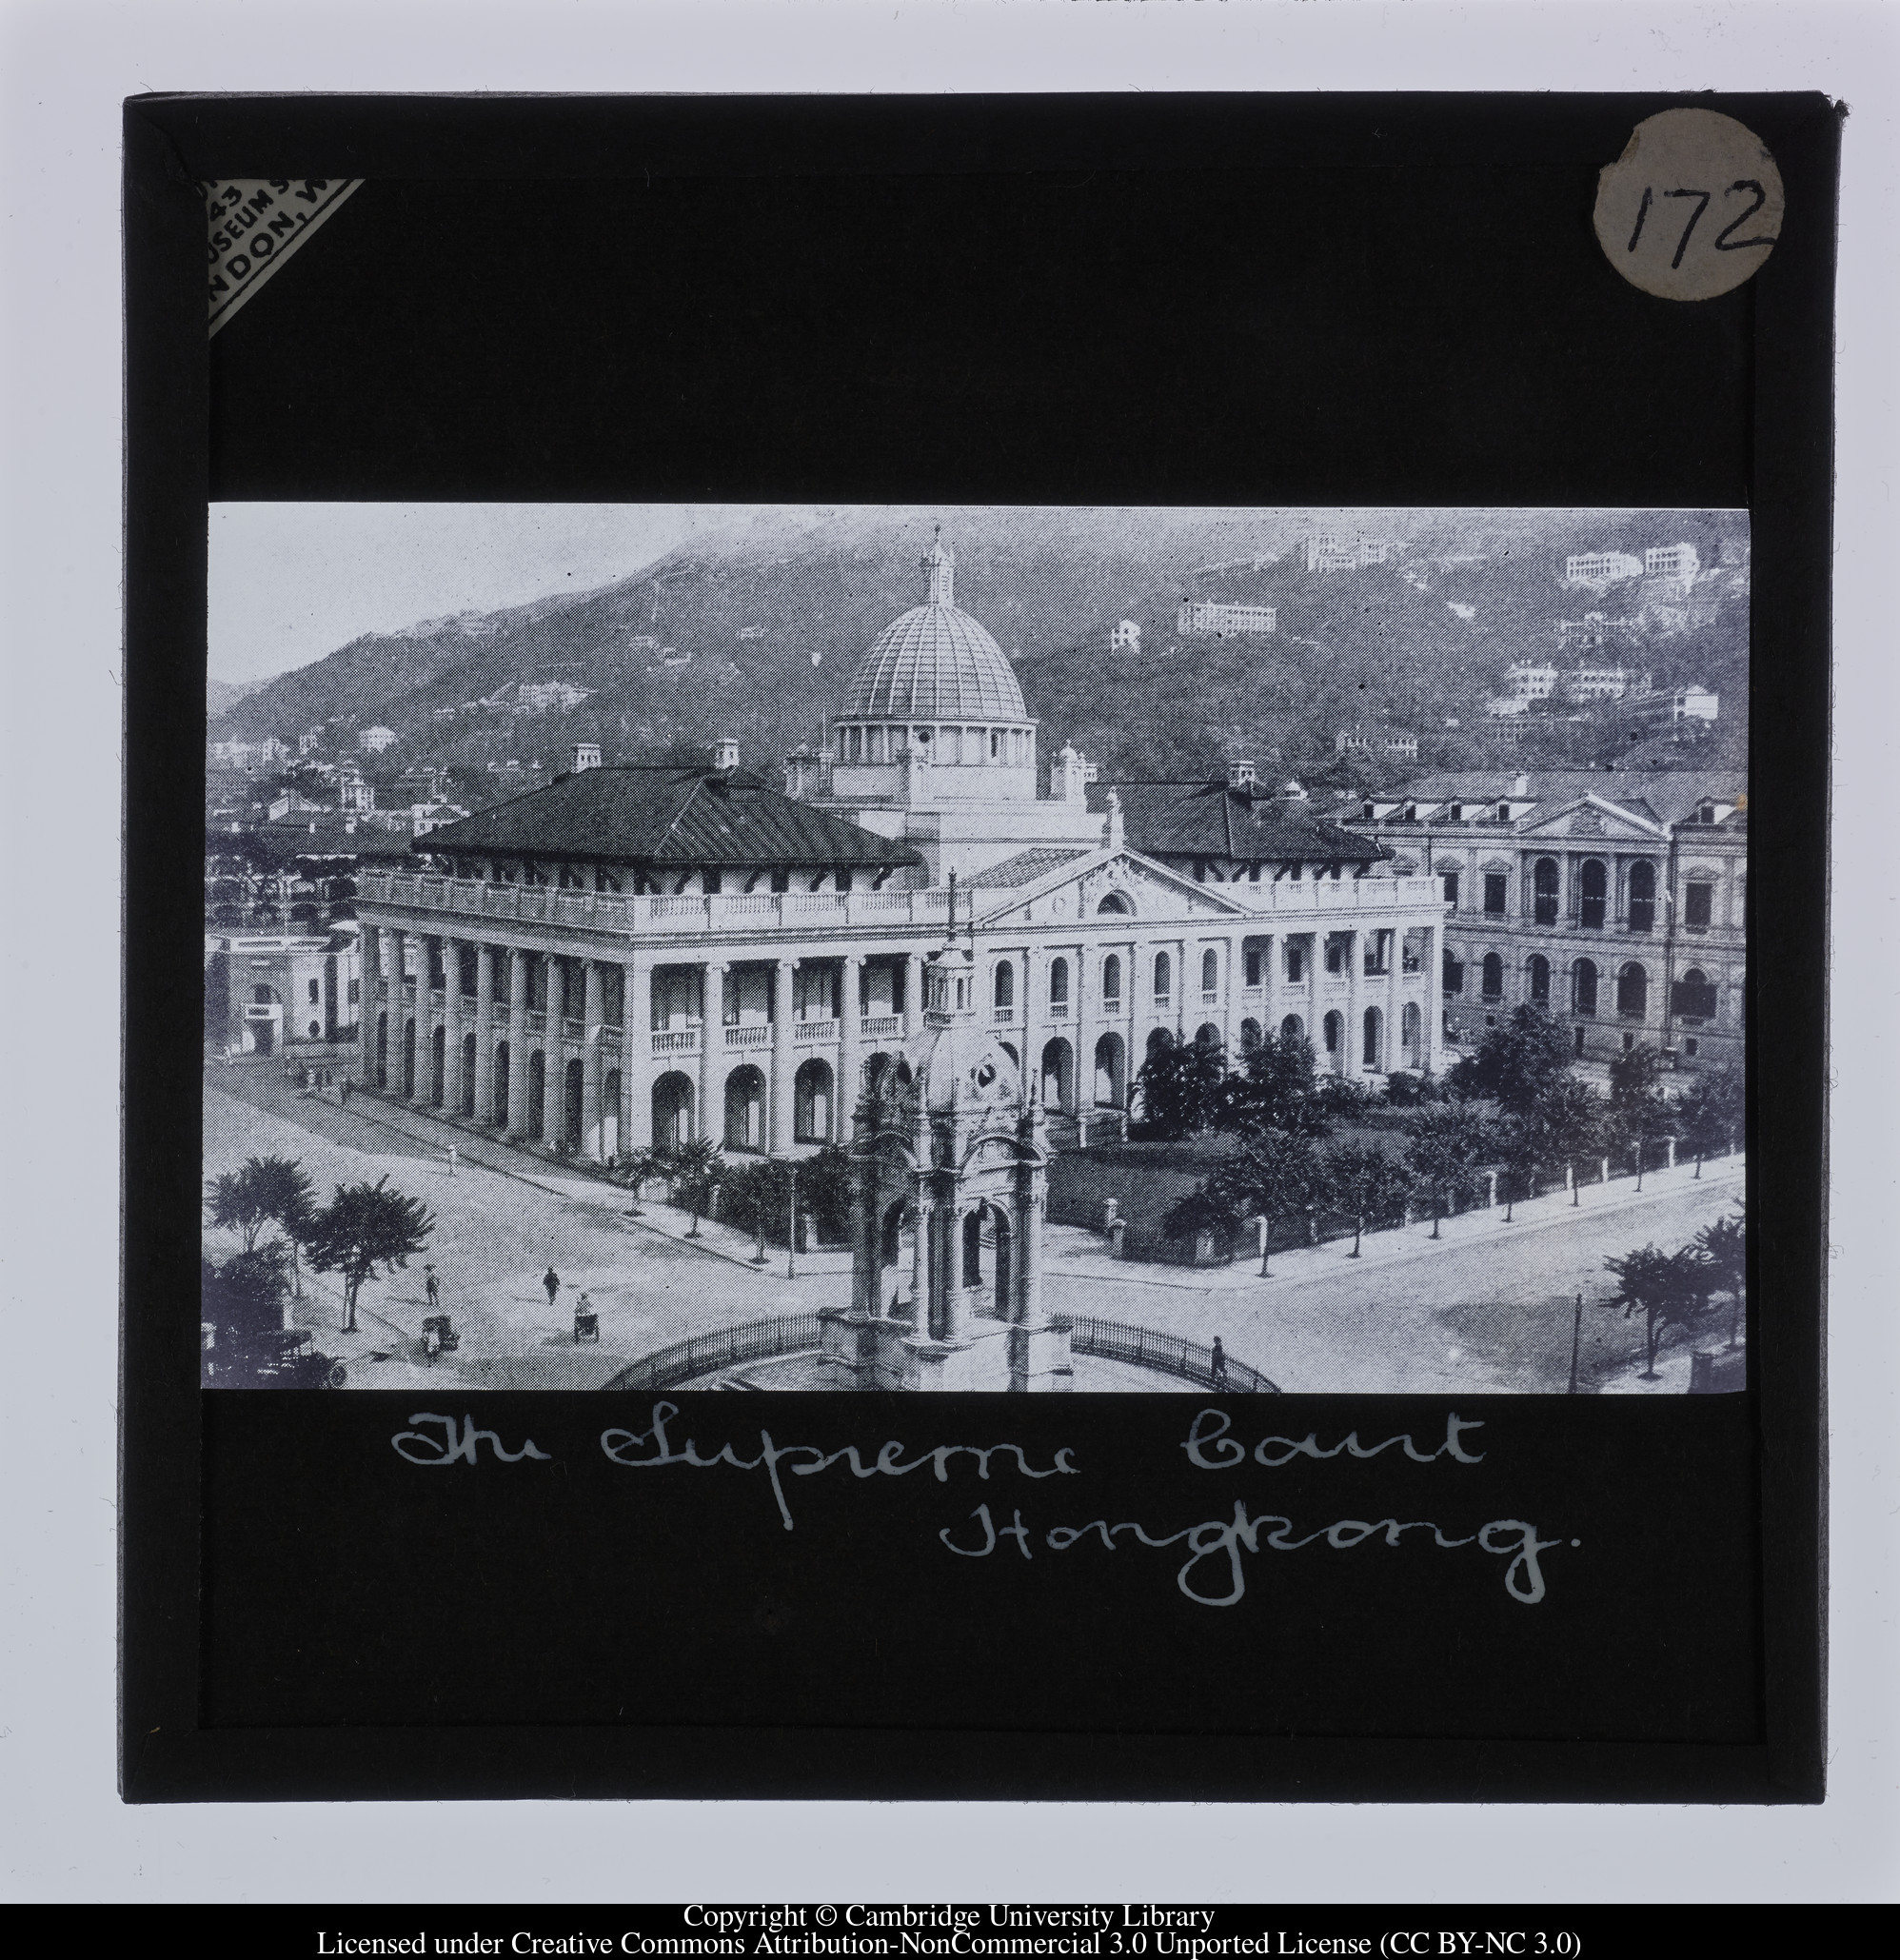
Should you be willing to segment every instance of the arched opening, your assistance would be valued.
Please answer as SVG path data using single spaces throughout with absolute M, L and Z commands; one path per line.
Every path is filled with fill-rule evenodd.
M 388 1033 L 387 1015 L 386 1010 L 378 1013 L 376 1023 L 374 1074 L 376 1087 L 386 1088 L 388 1080 Z
M 1323 1041 L 1328 1067 L 1336 1073 L 1342 1073 L 1345 1066 L 1342 1016 L 1336 1010 L 1326 1013 L 1322 1023 Z
M 563 1136 L 569 1149 L 578 1153 L 584 1149 L 585 1121 L 584 1064 L 578 1058 L 566 1062 L 564 1074 Z
M 1098 1107 L 1120 1108 L 1124 1106 L 1126 1092 L 1126 1049 L 1119 1035 L 1111 1033 L 1098 1038 L 1095 1052 L 1095 1101 Z
M 1576 961 L 1573 970 L 1573 1011 L 1579 1016 L 1592 1017 L 1597 1012 L 1598 991 L 1598 970 L 1594 962 L 1586 958 Z
M 1383 1050 L 1384 1026 L 1382 1011 L 1376 1007 L 1367 1007 L 1363 1016 L 1361 1059 L 1364 1069 L 1378 1071 L 1384 1068 Z
M 825 1143 L 833 1140 L 832 1117 L 834 1099 L 832 1068 L 825 1060 L 812 1057 L 799 1068 L 794 1080 L 794 1139 L 805 1143 Z
M 1159 952 L 1155 957 L 1153 967 L 1154 996 L 1158 1003 L 1165 1002 L 1171 998 L 1172 982 L 1172 969 L 1170 956 L 1164 952 Z
M 1041 1097 L 1044 1104 L 1069 1114 L 1074 1112 L 1074 1056 L 1070 1044 L 1065 1039 L 1058 1038 L 1046 1042 L 1041 1059 Z
M 753 1152 L 763 1151 L 766 1143 L 765 1116 L 766 1082 L 762 1071 L 749 1063 L 732 1071 L 725 1083 L 723 1141 L 726 1148 Z
M 430 1104 L 441 1108 L 445 1099 L 446 1045 L 446 1029 L 445 1025 L 438 1025 L 431 1036 L 430 1082 Z
M 1533 1004 L 1548 1007 L 1551 996 L 1551 967 L 1548 959 L 1541 955 L 1533 955 L 1528 963 L 1528 976 L 1530 998 Z
M 1261 1027 L 1253 1018 L 1243 1019 L 1239 1031 L 1240 1049 L 1243 1057 L 1251 1055 L 1262 1045 L 1263 1038 Z
M 960 1285 L 966 1290 L 977 1290 L 982 1287 L 982 1218 L 980 1210 L 972 1210 L 964 1215 L 961 1230 L 961 1266 Z
M 1616 1003 L 1618 1016 L 1640 1020 L 1647 1016 L 1648 975 L 1641 963 L 1631 962 L 1622 968 L 1617 980 Z
M 1146 1039 L 1145 1052 L 1148 1059 L 1152 1059 L 1159 1053 L 1173 1045 L 1174 1038 L 1172 1031 L 1164 1028 L 1157 1028 L 1150 1033 Z
M 1069 1000 L 1069 968 L 1066 959 L 1059 957 L 1052 960 L 1049 972 L 1049 1000 L 1052 1011 L 1066 1012 Z
M 892 1065 L 893 1058 L 888 1052 L 879 1051 L 874 1053 L 862 1063 L 862 1081 L 865 1092 L 874 1097 L 881 1093 Z
M 1673 1011 L 1687 1020 L 1713 1020 L 1716 1014 L 1716 989 L 1702 969 L 1691 966 L 1674 984 Z
M 1104 1012 L 1119 1012 L 1121 1000 L 1121 961 L 1119 956 L 1111 954 L 1104 958 L 1101 975 L 1101 994 Z
M 901 1264 L 905 1218 L 905 1208 L 901 1200 L 891 1204 L 886 1208 L 880 1231 L 879 1252 L 881 1268 L 887 1270 Z
M 1584 860 L 1580 869 L 1579 895 L 1579 923 L 1584 929 L 1600 930 L 1605 926 L 1608 887 L 1608 875 L 1604 861 L 1594 859 Z
M 1301 1017 L 1296 1014 L 1290 1014 L 1283 1019 L 1280 1026 L 1279 1033 L 1282 1039 L 1306 1039 L 1306 1028 Z
M 619 1153 L 621 1122 L 622 1077 L 619 1070 L 610 1070 L 604 1079 L 599 1155 L 604 1158 L 616 1158 Z
M 307 1036 L 310 1040 L 315 1041 L 322 1039 L 322 1024 L 316 1020 L 310 1020 L 307 1025 Z
M 1629 928 L 1632 932 L 1648 933 L 1653 930 L 1655 903 L 1655 865 L 1648 861 L 1639 861 L 1631 866 L 1629 876 Z
M 1217 952 L 1211 947 L 1204 950 L 1201 962 L 1201 988 L 1204 995 L 1218 992 L 1220 981 L 1219 961 Z
M 1559 870 L 1555 860 L 1547 857 L 1535 861 L 1533 873 L 1534 919 L 1537 925 L 1554 925 L 1557 923 L 1559 911 Z
M 1201 1024 L 1197 1030 L 1195 1037 L 1196 1045 L 1204 1048 L 1219 1047 L 1221 1040 L 1221 1031 L 1214 1023 L 1206 1022 Z
M 994 1237 L 993 1278 L 990 1311 L 993 1317 L 1006 1321 L 1011 1318 L 1011 1295 L 1013 1284 L 1013 1239 L 1010 1218 L 999 1206 L 985 1206 L 988 1226 Z
M 993 983 L 993 1004 L 999 1015 L 1012 1011 L 1014 1003 L 1014 970 L 1012 962 L 1006 960 L 999 962 L 995 968 Z
M 1098 902 L 1097 909 L 1098 915 L 1123 916 L 1132 916 L 1133 907 L 1125 896 L 1118 892 L 1111 892 Z
M 404 1022 L 402 1072 L 402 1095 L 412 1099 L 416 1092 L 416 1023 L 411 1020 Z
M 527 1066 L 527 1104 L 525 1132 L 531 1138 L 545 1136 L 545 1059 L 543 1051 L 538 1049 L 530 1052 Z
M 907 1058 L 901 1056 L 897 1059 L 894 1079 L 899 1086 L 907 1086 L 914 1080 L 914 1073 Z
M 663 1156 L 675 1153 L 693 1139 L 695 1094 L 691 1078 L 675 1070 L 663 1075 L 654 1082 L 651 1094 L 652 1133 L 656 1151 Z
M 497 1128 L 507 1129 L 509 1115 L 510 1052 L 508 1043 L 505 1039 L 496 1046 L 492 1074 L 492 1122 Z
M 1500 956 L 1494 952 L 1484 955 L 1481 971 L 1482 976 L 1481 986 L 1482 997 L 1485 1000 L 1494 1001 L 1501 1000 L 1503 995 L 1503 963 Z
M 476 1097 L 475 1075 L 478 1047 L 477 1035 L 471 1031 L 464 1036 L 461 1048 L 459 1114 L 471 1119 L 476 1116 Z
M 1423 1065 L 1422 1039 L 1422 1014 L 1417 1002 L 1406 1002 L 1401 1011 L 1401 1047 L 1404 1065 L 1415 1071 Z

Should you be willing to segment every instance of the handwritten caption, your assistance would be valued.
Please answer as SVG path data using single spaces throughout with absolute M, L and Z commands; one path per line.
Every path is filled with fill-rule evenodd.
M 1244 1495 L 1233 1498 L 1231 1515 L 1168 1529 L 1107 1516 L 1030 1527 L 1015 1503 L 1003 1524 L 986 1500 L 935 1534 L 946 1553 L 962 1559 L 990 1558 L 1008 1540 L 1025 1561 L 1046 1554 L 1184 1549 L 1175 1583 L 1186 1599 L 1208 1608 L 1236 1607 L 1247 1594 L 1248 1560 L 1266 1553 L 1291 1553 L 1316 1546 L 1341 1553 L 1375 1544 L 1396 1550 L 1412 1535 L 1439 1552 L 1475 1551 L 1501 1565 L 1502 1585 L 1514 1601 L 1533 1607 L 1547 1597 L 1543 1555 L 1580 1539 L 1545 1538 L 1530 1521 L 1505 1516 L 1462 1530 L 1418 1518 L 1342 1518 L 1303 1527 L 1293 1517 L 1272 1510 L 1254 1511 Z M 796 1529 L 788 1479 L 816 1477 L 843 1465 L 854 1481 L 902 1478 L 923 1470 L 940 1485 L 973 1468 L 979 1481 L 992 1481 L 992 1470 L 1033 1482 L 1083 1475 L 1073 1447 L 1060 1447 L 1039 1461 L 1018 1443 L 947 1443 L 910 1453 L 895 1438 L 874 1448 L 779 1442 L 762 1426 L 755 1455 L 725 1440 L 710 1451 L 678 1430 L 679 1405 L 654 1402 L 647 1428 L 608 1427 L 599 1436 L 600 1450 L 617 1469 L 763 1472 L 783 1531 Z M 1250 1446 L 1234 1434 L 1232 1416 L 1222 1408 L 1197 1411 L 1180 1447 L 1192 1468 L 1219 1476 L 1248 1469 L 1273 1471 L 1300 1461 L 1370 1460 L 1392 1452 L 1416 1465 L 1476 1466 L 1486 1457 L 1464 1441 L 1485 1424 L 1449 1414 L 1441 1441 L 1422 1449 L 1409 1431 L 1362 1444 L 1356 1430 L 1324 1444 L 1316 1430 L 1299 1438 L 1265 1435 Z M 425 1413 L 408 1416 L 410 1427 L 390 1438 L 399 1456 L 420 1468 L 553 1461 L 530 1437 L 511 1450 L 496 1431 L 477 1428 L 472 1416 Z

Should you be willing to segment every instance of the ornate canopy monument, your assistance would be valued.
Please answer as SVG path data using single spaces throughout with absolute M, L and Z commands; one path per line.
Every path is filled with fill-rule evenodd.
M 926 963 L 923 1039 L 914 1071 L 900 1061 L 867 1082 L 854 1118 L 853 1285 L 849 1308 L 823 1316 L 822 1355 L 831 1386 L 864 1390 L 1053 1392 L 1072 1388 L 1069 1335 L 1042 1313 L 1040 1280 L 1048 1149 L 1043 1110 L 1010 1053 L 978 1024 L 974 960 L 958 940 L 953 888 L 949 936 Z

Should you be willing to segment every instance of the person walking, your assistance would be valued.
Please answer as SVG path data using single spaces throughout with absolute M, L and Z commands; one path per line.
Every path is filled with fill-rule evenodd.
M 351 1079 L 346 1076 L 342 1080 L 339 1086 L 339 1098 L 341 1106 L 346 1108 L 351 1091 Z
M 551 1308 L 555 1305 L 561 1283 L 559 1277 L 551 1265 L 544 1276 L 543 1282 Z
M 440 1308 L 440 1282 L 435 1268 L 431 1263 L 425 1267 L 426 1278 L 426 1291 L 427 1302 L 432 1315 Z
M 1217 1387 L 1225 1387 L 1227 1383 L 1227 1361 L 1222 1340 L 1217 1335 L 1212 1341 L 1212 1360 L 1211 1373 L 1213 1384 Z
M 446 1153 L 448 1175 L 452 1179 L 456 1173 L 458 1158 L 457 1146 L 452 1141 L 447 1147 Z

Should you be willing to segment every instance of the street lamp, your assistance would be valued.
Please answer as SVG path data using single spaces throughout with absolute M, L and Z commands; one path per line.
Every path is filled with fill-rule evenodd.
M 787 1197 L 787 1225 L 788 1237 L 786 1276 L 788 1279 L 796 1277 L 796 1181 L 797 1174 L 796 1161 L 788 1162 Z

